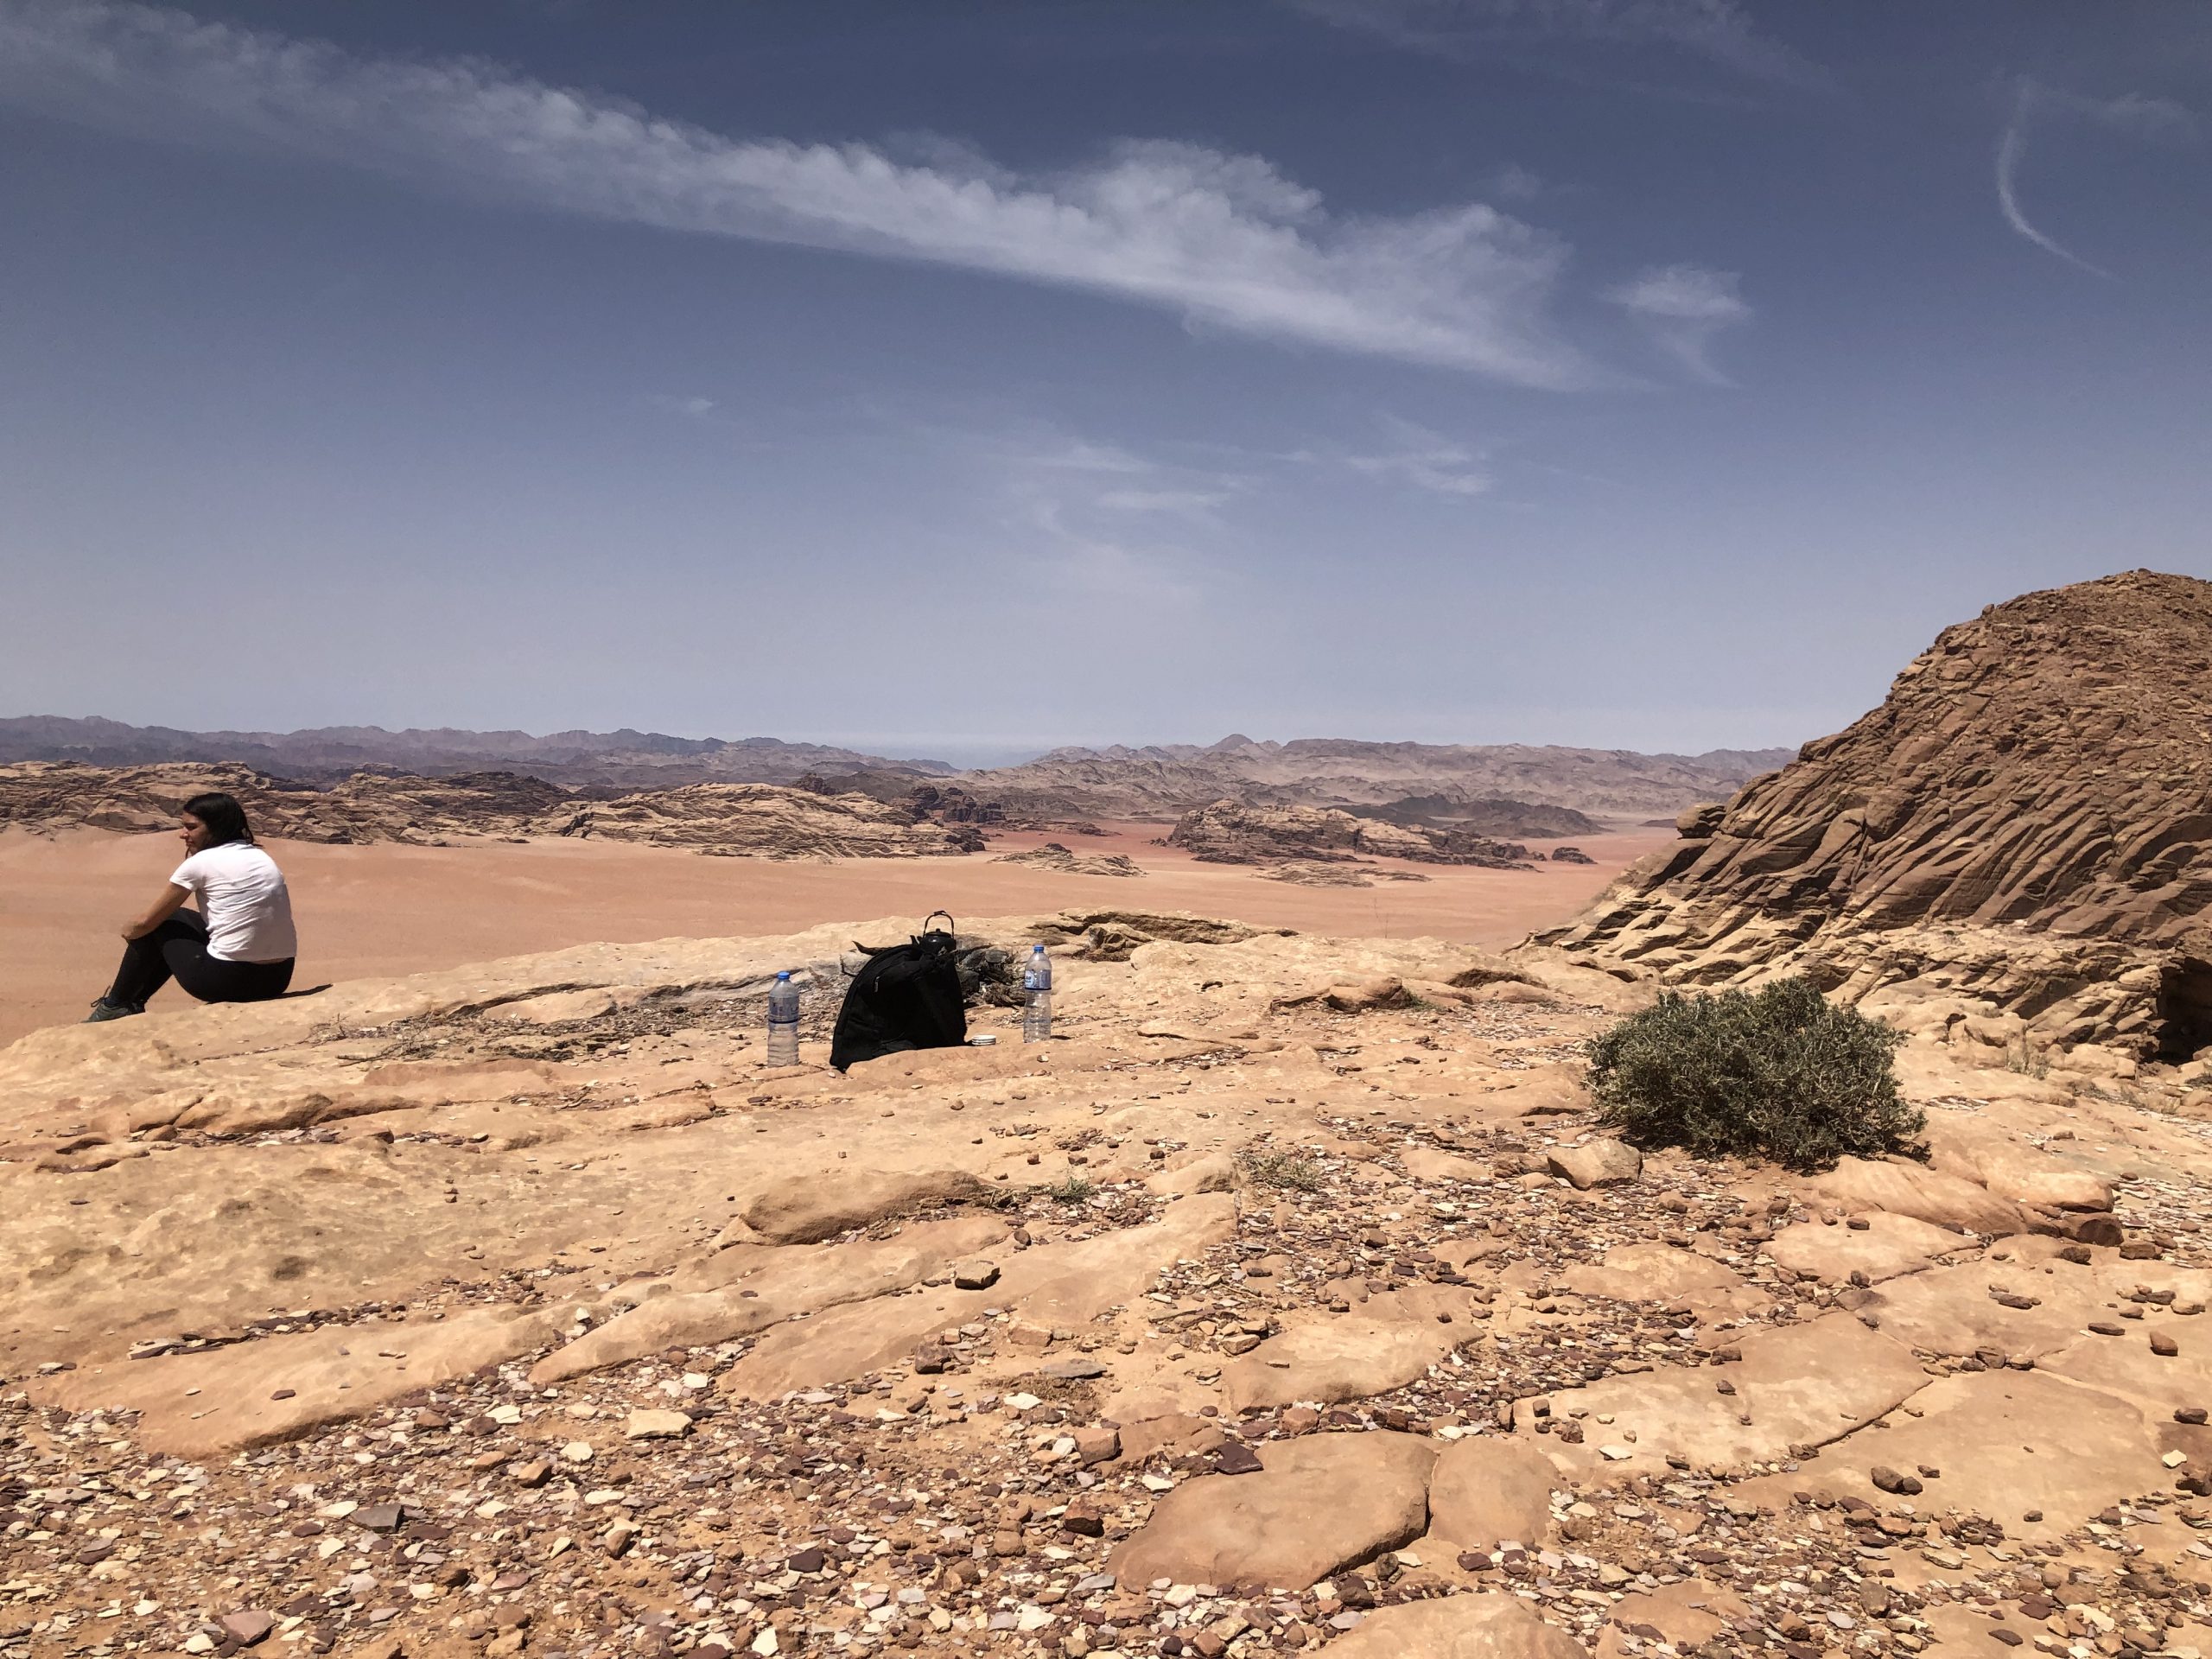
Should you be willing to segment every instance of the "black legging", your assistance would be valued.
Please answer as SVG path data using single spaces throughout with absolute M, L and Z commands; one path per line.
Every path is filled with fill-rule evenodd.
M 190 912 L 167 919 L 150 932 L 127 944 L 119 973 L 104 1001 L 111 1006 L 142 1007 L 173 977 L 192 996 L 204 1002 L 246 1002 L 280 997 L 289 987 L 294 967 L 293 959 L 262 963 L 226 960 L 209 955 L 204 923 Z

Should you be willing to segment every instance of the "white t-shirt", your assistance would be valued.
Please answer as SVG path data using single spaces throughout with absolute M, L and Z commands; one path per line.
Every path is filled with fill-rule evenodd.
M 172 884 L 194 895 L 209 936 L 208 955 L 221 960 L 257 963 L 282 962 L 296 957 L 296 938 L 286 882 L 275 861 L 257 844 L 233 842 L 207 849 L 187 858 L 170 878 Z

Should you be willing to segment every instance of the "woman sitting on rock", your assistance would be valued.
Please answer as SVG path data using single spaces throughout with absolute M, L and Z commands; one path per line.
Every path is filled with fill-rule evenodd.
M 254 841 L 241 804 L 227 792 L 196 796 L 181 809 L 180 835 L 188 853 L 156 905 L 123 931 L 127 944 L 119 972 L 107 994 L 93 1004 L 86 1022 L 105 1021 L 143 1013 L 147 1001 L 173 977 L 190 995 L 207 1002 L 254 1002 L 280 997 L 289 986 L 297 944 L 285 879 L 272 859 Z M 198 899 L 199 912 L 178 913 L 188 899 Z

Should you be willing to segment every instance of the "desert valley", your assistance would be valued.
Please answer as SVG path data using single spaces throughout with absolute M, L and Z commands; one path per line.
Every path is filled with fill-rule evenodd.
M 177 803 L 220 782 L 265 823 L 300 894 L 307 995 L 78 1026 L 55 974 L 6 988 L 15 1042 L 0 1052 L 0 1651 L 52 1654 L 844 1654 L 1840 1655 L 2034 1649 L 2066 1657 L 2212 1652 L 2212 769 L 2205 748 L 2212 583 L 2139 571 L 2007 602 L 1946 632 L 1851 730 L 1788 755 L 1680 758 L 1318 744 L 1059 755 L 995 776 L 817 753 L 785 782 L 379 761 L 287 778 L 275 753 L 22 757 L 0 768 L 10 957 L 66 964 L 73 995 L 97 989 L 101 924 L 162 874 Z M 1916 1144 L 1796 1164 L 1624 1139 L 1592 1043 L 1662 995 L 1802 981 L 1889 1027 Z M 894 943 L 943 904 L 979 963 L 1047 948 L 1058 976 L 1052 1038 L 1025 1045 L 1003 973 L 973 978 L 969 1028 L 997 1040 L 827 1067 L 825 1039 L 858 944 Z M 763 998 L 779 969 L 807 985 L 799 1065 L 763 1063 Z

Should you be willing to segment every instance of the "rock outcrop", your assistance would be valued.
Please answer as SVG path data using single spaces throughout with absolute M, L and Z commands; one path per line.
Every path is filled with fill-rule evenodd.
M 1716 751 L 1694 757 L 1522 745 L 1465 746 L 1315 738 L 1275 743 L 1234 734 L 1214 744 L 1059 749 L 1019 766 L 966 773 L 959 781 L 978 796 L 1002 803 L 1008 816 L 1026 820 L 1170 817 L 1219 798 L 1268 806 L 1414 807 L 1422 797 L 1447 805 L 1427 817 L 1481 835 L 1590 834 L 1589 824 L 1510 829 L 1503 817 L 1553 809 L 1639 820 L 1713 798 L 1787 760 L 1788 751 Z
M 1002 855 L 992 861 L 1044 869 L 1063 874 L 1099 875 L 1120 878 L 1141 878 L 1146 872 L 1126 855 L 1087 855 L 1076 853 L 1060 842 L 1051 842 L 1026 852 Z
M 1383 857 L 1424 862 L 1514 869 L 1529 868 L 1532 855 L 1524 845 L 1492 840 L 1459 830 L 1408 827 L 1384 820 L 1363 818 L 1336 809 L 1289 806 L 1255 807 L 1224 798 L 1183 814 L 1166 839 L 1167 845 L 1188 851 L 1203 862 L 1270 864 L 1289 860 L 1324 861 Z
M 1998 1048 L 2017 1038 L 2024 1065 L 2039 1050 L 2090 1043 L 2182 1060 L 2212 1042 L 2212 582 L 2138 570 L 2012 601 L 1949 630 L 1898 677 L 1883 706 L 1739 793 L 1722 809 L 1685 812 L 1681 845 L 1633 868 L 1580 921 L 1545 942 L 1642 967 L 1675 984 L 1741 985 L 1792 971 L 1928 1035 Z
M 171 830 L 182 802 L 202 791 L 220 790 L 239 798 L 259 835 L 324 842 L 435 844 L 461 837 L 589 837 L 685 848 L 718 855 L 902 857 L 951 855 L 981 849 L 974 830 L 916 821 L 912 810 L 853 792 L 832 793 L 766 785 L 707 784 L 604 798 L 576 795 L 537 778 L 494 772 L 433 779 L 364 772 L 323 790 L 233 766 L 181 764 L 113 769 L 64 762 L 32 762 L 0 767 L 0 829 L 12 824 L 41 832 L 79 826 L 130 833 Z

